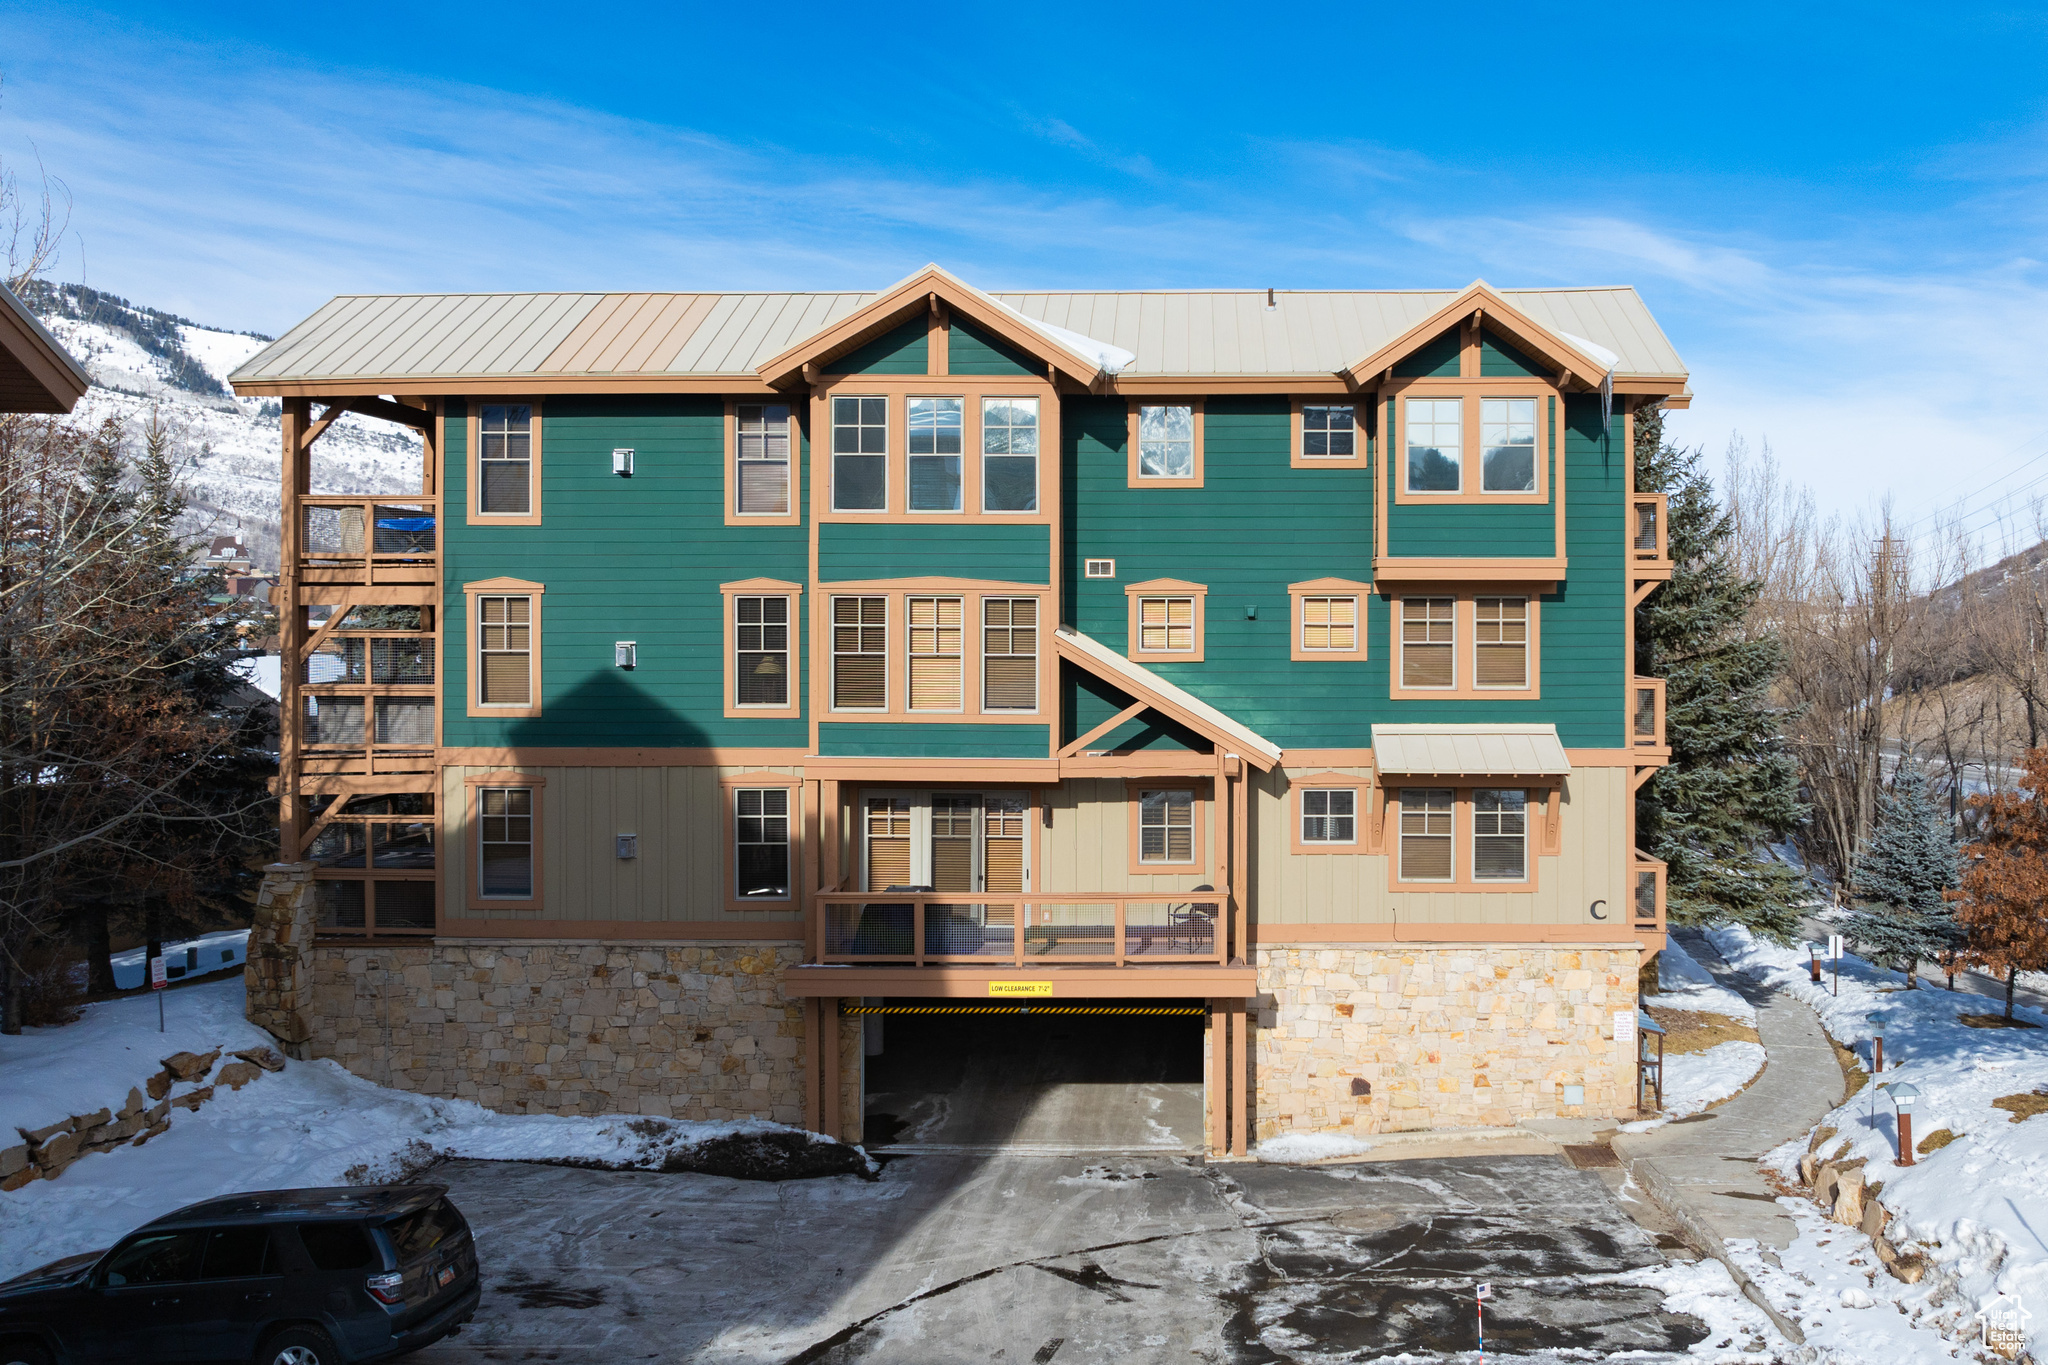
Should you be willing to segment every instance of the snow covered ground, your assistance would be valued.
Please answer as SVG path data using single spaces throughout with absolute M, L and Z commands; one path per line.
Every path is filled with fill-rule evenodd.
M 2033 1305 L 2037 1319 L 2048 1306 L 2048 1121 L 1993 1108 L 1994 1099 L 2048 1091 L 2048 1028 L 1994 1029 L 1965 1027 L 1957 1016 L 2000 1012 L 2000 1003 L 1928 986 L 1904 991 L 1900 977 L 1852 957 L 1844 960 L 1838 997 L 1827 982 L 1810 984 L 1804 947 L 1781 948 L 1732 927 L 1710 932 L 1727 961 L 1786 990 L 1815 1009 L 1828 1032 L 1869 1066 L 1872 1038 L 1883 1036 L 1886 1067 L 1879 1084 L 1909 1083 L 1919 1091 L 1912 1113 L 1916 1141 L 1945 1130 L 1956 1140 L 1903 1168 L 1895 1162 L 1896 1118 L 1890 1098 L 1873 1084 L 1829 1114 L 1821 1126 L 1837 1130 L 1819 1149 L 1823 1156 L 1866 1159 L 1865 1179 L 1883 1186 L 1878 1197 L 1895 1219 L 1886 1234 L 1897 1245 L 1918 1244 L 1936 1268 L 1919 1287 L 1901 1286 L 1884 1274 L 1848 1285 L 1900 1309 L 1882 1316 L 1962 1331 L 1958 1324 L 2003 1292 Z M 1802 1235 L 1785 1262 L 1788 1273 L 1800 1265 L 1841 1267 L 1841 1259 L 1820 1251 L 1825 1238 L 1832 1252 L 1856 1251 L 1869 1263 L 1867 1240 L 1818 1217 L 1802 1217 Z M 1790 1180 L 1808 1144 L 1803 1140 L 1785 1144 L 1767 1162 Z M 2015 1016 L 2034 1025 L 2048 1025 L 2048 1014 L 2021 1006 Z M 1877 1352 L 1864 1359 L 1898 1359 Z
M 141 1222 L 199 1200 L 234 1191 L 331 1185 L 393 1179 L 441 1155 L 491 1160 L 559 1161 L 654 1168 L 707 1141 L 739 1135 L 789 1135 L 796 1131 L 766 1122 L 692 1123 L 626 1116 L 599 1118 L 500 1115 L 464 1101 L 430 1098 L 376 1086 L 325 1060 L 289 1063 L 283 1072 L 262 1075 L 235 1092 L 222 1087 L 195 1112 L 172 1109 L 170 1129 L 141 1148 L 123 1147 L 80 1158 L 56 1177 L 0 1196 L 0 1280 L 71 1253 L 104 1247 Z M 162 1033 L 155 998 L 129 997 L 90 1005 L 79 1023 L 0 1037 L 0 1132 L 45 1126 L 66 1117 L 121 1104 L 131 1086 L 142 1086 L 172 1052 L 265 1047 L 275 1041 L 243 1017 L 245 994 L 240 975 L 167 993 Z M 180 1084 L 171 1091 L 173 1099 L 198 1087 Z
M 1735 1039 L 1698 1052 L 1666 1055 L 1663 1115 L 1623 1125 L 1623 1132 L 1643 1132 L 1701 1111 L 1741 1091 L 1766 1064 L 1765 1050 L 1759 1043 Z M 1649 1002 L 1659 1009 L 1719 1016 L 1754 1026 L 1757 1010 L 1738 993 L 1720 984 L 1674 939 L 1658 954 L 1659 993 Z

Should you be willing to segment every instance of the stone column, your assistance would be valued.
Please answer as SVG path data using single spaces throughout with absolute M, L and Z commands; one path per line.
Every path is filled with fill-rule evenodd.
M 247 1018 L 276 1036 L 286 1054 L 304 1061 L 307 1041 L 311 1036 L 312 948 L 315 920 L 313 863 L 270 863 L 265 869 L 248 947 L 245 971 Z

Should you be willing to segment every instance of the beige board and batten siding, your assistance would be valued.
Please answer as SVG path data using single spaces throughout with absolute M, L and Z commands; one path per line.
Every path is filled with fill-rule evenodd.
M 1587 908 L 1596 900 L 1607 901 L 1608 924 L 1627 924 L 1625 873 L 1626 811 L 1630 801 L 1629 770 L 1622 768 L 1579 768 L 1563 781 L 1559 855 L 1533 853 L 1541 846 L 1538 808 L 1532 808 L 1530 839 L 1538 886 L 1534 892 L 1438 892 L 1390 890 L 1388 865 L 1397 848 L 1398 830 L 1386 830 L 1384 854 L 1291 854 L 1290 821 L 1298 817 L 1284 770 L 1254 777 L 1254 898 L 1261 924 L 1317 925 L 1423 924 L 1596 925 Z M 1359 774 L 1362 791 L 1370 782 L 1363 770 L 1341 768 L 1333 771 Z
M 468 909 L 468 881 L 477 860 L 471 789 L 465 780 L 509 771 L 501 767 L 444 767 L 441 796 L 446 823 L 444 902 L 452 914 L 475 919 L 762 923 L 801 919 L 794 906 L 728 911 L 725 893 L 728 828 L 721 779 L 772 772 L 799 778 L 797 767 L 524 767 L 516 771 L 542 779 L 538 836 L 542 895 L 539 909 Z M 637 857 L 618 859 L 615 840 L 618 834 L 637 834 Z
M 1210 798 L 1213 779 L 1130 780 L 1099 778 L 1072 778 L 1041 793 L 1053 813 L 1051 827 L 1041 829 L 1037 886 L 1046 893 L 1177 894 L 1215 880 L 1215 804 Z M 1199 840 L 1197 865 L 1185 871 L 1133 872 L 1132 829 L 1140 789 L 1188 789 L 1195 794 Z

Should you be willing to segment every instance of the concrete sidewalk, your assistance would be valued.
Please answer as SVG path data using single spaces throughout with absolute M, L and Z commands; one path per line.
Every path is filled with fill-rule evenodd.
M 1765 1152 L 1807 1131 L 1843 1097 L 1843 1076 L 1832 1049 L 1811 1009 L 1789 996 L 1757 984 L 1730 969 L 1704 936 L 1694 931 L 1676 931 L 1686 950 L 1721 982 L 1758 1007 L 1757 1029 L 1768 1056 L 1764 1072 L 1748 1089 L 1722 1105 L 1646 1133 L 1619 1135 L 1612 1146 L 1632 1170 L 1648 1165 L 1637 1180 L 1659 1198 L 1675 1200 L 1684 1206 L 1671 1212 L 1689 1216 L 1715 1238 L 1754 1238 L 1763 1246 L 1782 1248 L 1796 1237 L 1795 1223 L 1775 1205 L 1774 1195 L 1756 1163 Z

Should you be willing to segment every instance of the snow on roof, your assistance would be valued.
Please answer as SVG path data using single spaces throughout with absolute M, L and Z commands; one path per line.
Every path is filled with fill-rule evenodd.
M 1061 626 L 1056 631 L 1057 637 L 1078 649 L 1113 675 L 1125 679 L 1196 718 L 1249 752 L 1266 760 L 1261 766 L 1270 767 L 1281 759 L 1282 749 L 1182 688 L 1088 636 L 1069 627 Z
M 1112 344 L 1026 315 L 1002 300 L 991 297 L 991 301 L 1013 314 L 1030 327 L 1094 363 L 1106 373 L 1116 374 L 1136 363 L 1137 357 L 1134 353 Z

